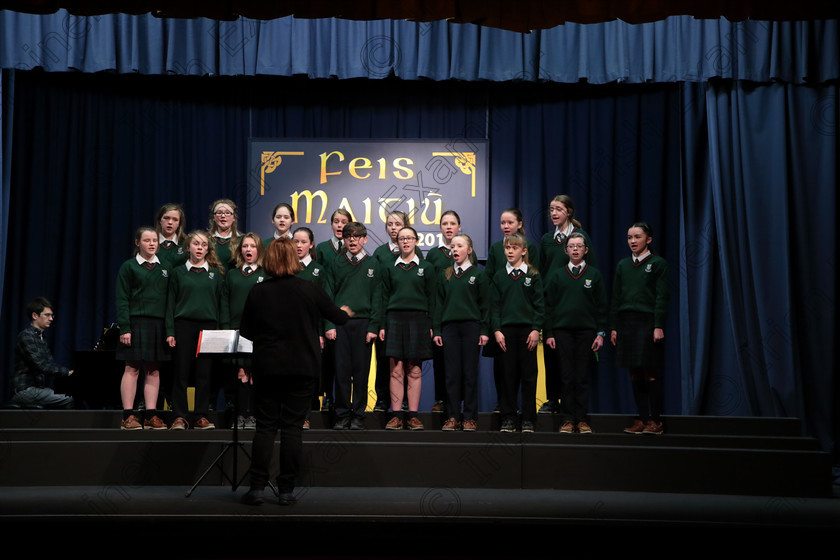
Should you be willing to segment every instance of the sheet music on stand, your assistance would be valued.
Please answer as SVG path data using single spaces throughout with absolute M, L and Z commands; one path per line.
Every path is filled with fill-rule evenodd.
M 241 354 L 253 354 L 253 341 L 239 335 L 239 330 L 202 330 L 199 335 L 196 356 L 235 356 Z M 238 422 L 234 422 L 233 431 L 233 440 L 225 445 L 223 450 L 186 493 L 188 498 L 214 467 L 219 468 L 224 476 L 231 484 L 234 491 L 242 481 L 237 478 L 238 466 L 238 452 L 241 451 L 250 460 L 250 455 L 239 440 L 238 433 Z M 233 448 L 233 456 L 232 465 L 233 473 L 230 477 L 225 470 L 222 462 L 223 456 Z M 238 417 L 238 398 L 234 398 L 234 418 Z M 277 489 L 269 482 L 276 495 L 279 495 Z
M 202 330 L 199 335 L 199 339 L 197 349 L 197 355 L 214 354 L 242 354 L 253 353 L 253 342 L 250 340 L 240 335 L 238 330 Z

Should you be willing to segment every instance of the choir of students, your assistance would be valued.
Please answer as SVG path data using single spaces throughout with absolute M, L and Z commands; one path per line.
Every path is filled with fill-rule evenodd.
M 185 214 L 178 204 L 165 204 L 157 213 L 154 226 L 137 230 L 135 257 L 125 262 L 118 273 L 116 301 L 121 333 L 119 355 L 125 362 L 122 429 L 166 429 L 157 406 L 159 392 L 169 398 L 173 413 L 170 429 L 213 429 L 208 413 L 215 398 L 211 362 L 194 354 L 201 329 L 236 329 L 247 292 L 266 277 L 260 266 L 264 248 L 277 238 L 290 237 L 298 249 L 300 276 L 320 286 L 338 305 L 346 305 L 356 313 L 346 325 L 322 324 L 320 345 L 324 356 L 319 394 L 312 408 L 334 413 L 333 429 L 364 429 L 369 392 L 375 394 L 375 411 L 391 411 L 385 429 L 424 430 L 419 414 L 423 362 L 433 359 L 435 395 L 433 411 L 443 413 L 443 431 L 477 430 L 479 360 L 482 352 L 492 360 L 501 432 L 535 432 L 538 413 L 560 413 L 560 433 L 592 433 L 588 408 L 590 378 L 594 375 L 598 351 L 609 341 L 616 349 L 617 364 L 628 370 L 639 414 L 624 431 L 631 434 L 662 434 L 664 324 L 668 301 L 667 262 L 651 250 L 653 232 L 646 222 L 633 223 L 626 234 L 631 255 L 617 264 L 609 303 L 590 237 L 576 218 L 572 198 L 560 194 L 550 202 L 549 215 L 555 228 L 541 236 L 539 250 L 525 235 L 522 213 L 514 207 L 502 211 L 499 223 L 504 238 L 490 247 L 485 267 L 478 265 L 470 236 L 463 231 L 459 215 L 451 209 L 440 217 L 440 243 L 422 254 L 417 233 L 404 213 L 395 211 L 386 216 L 387 242 L 372 251 L 366 248 L 368 229 L 341 208 L 331 215 L 332 236 L 317 244 L 310 228 L 292 229 L 296 217 L 291 206 L 282 202 L 272 210 L 273 236 L 264 241 L 255 233 L 239 233 L 237 206 L 228 198 L 211 203 L 209 229 L 184 236 Z M 229 362 L 224 374 L 239 379 L 241 427 L 247 427 L 251 401 L 248 362 Z M 537 410 L 538 345 L 543 339 L 546 402 Z M 146 409 L 144 419 L 135 402 L 141 371 Z M 171 362 L 172 387 L 161 387 L 159 371 Z M 187 412 L 187 383 L 196 385 L 193 415 Z M 367 387 L 372 356 L 377 364 L 374 387 Z

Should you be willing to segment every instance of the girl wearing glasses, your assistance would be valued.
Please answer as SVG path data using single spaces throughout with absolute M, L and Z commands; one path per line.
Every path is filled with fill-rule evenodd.
M 392 416 L 385 429 L 394 430 L 404 429 L 421 430 L 425 428 L 417 415 L 421 392 L 422 361 L 432 358 L 432 331 L 431 318 L 434 312 L 436 293 L 435 269 L 428 261 L 420 259 L 416 252 L 418 234 L 412 227 L 404 227 L 399 232 L 397 240 L 400 247 L 400 255 L 391 265 L 383 267 L 381 311 L 385 314 L 385 326 L 379 333 L 380 340 L 385 342 L 385 353 L 389 360 L 391 370 L 390 389 Z M 404 418 L 402 407 L 403 396 L 407 396 L 408 417 Z

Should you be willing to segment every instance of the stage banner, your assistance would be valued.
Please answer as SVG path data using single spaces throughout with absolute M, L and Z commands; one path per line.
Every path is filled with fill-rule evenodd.
M 419 235 L 418 245 L 425 254 L 428 248 L 438 246 L 442 238 L 439 225 L 442 214 L 448 210 L 455 210 L 461 218 L 462 232 L 471 236 L 477 259 L 486 259 L 489 244 L 488 237 L 489 184 L 488 175 L 489 142 L 483 139 L 417 140 L 388 139 L 334 140 L 251 138 L 249 142 L 249 161 L 247 229 L 269 239 L 273 234 L 272 211 L 281 202 L 291 204 L 297 221 L 292 227 L 306 226 L 312 229 L 317 244 L 332 237 L 331 214 L 340 207 L 349 211 L 354 220 L 365 224 L 368 230 L 368 253 L 388 240 L 385 225 L 389 211 L 404 211 Z

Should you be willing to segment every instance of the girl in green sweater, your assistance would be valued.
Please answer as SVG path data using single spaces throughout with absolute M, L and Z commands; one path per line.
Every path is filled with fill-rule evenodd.
M 227 318 L 223 316 L 224 268 L 216 256 L 214 245 L 205 231 L 193 231 L 187 238 L 189 258 L 185 265 L 176 267 L 170 278 L 166 319 L 167 342 L 174 352 L 173 414 L 175 419 L 169 429 L 185 429 L 189 427 L 188 417 L 187 388 L 191 374 L 194 370 L 195 386 L 194 429 L 212 429 L 216 427 L 207 417 L 211 395 L 212 359 L 195 356 L 201 330 L 217 330 L 220 324 L 226 324 Z
M 170 360 L 169 350 L 165 343 L 164 319 L 166 307 L 170 269 L 162 264 L 156 254 L 158 247 L 158 233 L 152 227 L 141 227 L 135 234 L 135 256 L 123 263 L 118 272 L 116 286 L 116 302 L 117 320 L 120 330 L 120 338 L 116 356 L 126 362 L 120 388 L 123 411 L 121 429 L 129 430 L 150 429 L 161 430 L 166 428 L 166 424 L 155 414 L 160 387 L 160 362 Z M 135 410 L 135 398 L 141 369 L 145 374 L 143 393 L 146 417 L 141 425 L 139 412 Z
M 220 199 L 213 202 L 210 207 L 210 217 L 208 231 L 214 243 L 214 253 L 226 271 L 233 267 L 236 254 L 236 246 L 241 235 L 238 229 L 238 207 L 231 199 Z
M 435 268 L 427 261 L 421 260 L 415 251 L 418 237 L 417 233 L 412 227 L 403 227 L 398 236 L 401 252 L 400 256 L 392 265 L 384 267 L 382 283 L 381 315 L 385 316 L 385 327 L 380 330 L 380 340 L 386 342 L 385 353 L 389 358 L 391 370 L 390 384 L 391 406 L 393 416 L 386 425 L 386 429 L 402 429 L 404 424 L 402 408 L 403 398 L 407 394 L 408 408 L 408 418 L 405 423 L 410 430 L 421 430 L 425 427 L 417 416 L 421 393 L 422 362 L 432 357 L 431 343 L 432 333 L 431 316 L 433 316 L 436 293 Z
M 269 278 L 262 266 L 262 260 L 264 252 L 264 244 L 258 234 L 250 232 L 243 235 L 240 239 L 234 267 L 226 273 L 222 316 L 226 318 L 223 328 L 235 330 L 239 329 L 246 299 L 252 287 Z M 239 384 L 233 397 L 238 399 L 238 415 L 236 420 L 240 429 L 255 429 L 255 423 L 252 407 L 252 384 L 248 372 L 249 360 L 234 360 L 232 364 Z M 228 388 L 230 384 L 225 382 L 222 387 Z M 225 376 L 227 382 L 228 375 Z
M 162 206 L 158 211 L 155 218 L 155 229 L 158 235 L 159 244 L 157 254 L 162 264 L 170 268 L 185 262 L 187 258 L 184 229 L 185 225 L 185 215 L 181 205 L 174 203 L 169 203 Z
M 441 243 L 436 247 L 429 247 L 425 258 L 434 265 L 439 277 L 440 272 L 448 269 L 453 264 L 453 258 L 451 252 L 451 246 L 455 237 L 461 230 L 460 216 L 453 210 L 447 210 L 442 215 L 440 219 Z M 446 372 L 446 361 L 442 347 L 435 345 L 433 349 L 433 358 L 434 380 L 435 402 L 432 408 L 432 412 L 444 412 L 446 400 L 446 388 L 448 383 Z
M 434 343 L 443 350 L 445 362 L 447 407 L 448 419 L 441 428 L 445 431 L 453 431 L 461 428 L 465 431 L 475 431 L 477 426 L 478 408 L 478 377 L 479 351 L 489 340 L 490 281 L 484 271 L 476 266 L 471 238 L 465 234 L 457 234 L 451 241 L 452 264 L 438 273 L 438 296 L 433 324 L 435 334 Z M 464 409 L 461 415 L 462 400 Z
M 295 221 L 295 212 L 291 205 L 287 203 L 278 203 L 272 211 L 272 223 L 274 227 L 274 231 L 273 236 L 267 238 L 263 241 L 265 249 L 275 239 L 283 237 L 292 237 L 291 228 Z
M 628 229 L 627 240 L 632 255 L 617 264 L 613 286 L 610 316 L 611 342 L 617 349 L 617 365 L 628 368 L 639 415 L 625 432 L 635 434 L 662 434 L 663 430 L 661 415 L 663 398 L 661 371 L 664 366 L 664 329 L 668 300 L 668 263 L 661 257 L 652 253 L 649 248 L 652 238 L 651 226 L 644 222 L 636 222 Z
M 527 240 L 520 234 L 515 233 L 505 237 L 504 248 L 507 264 L 493 276 L 493 296 L 491 310 L 491 328 L 502 355 L 496 358 L 503 361 L 503 380 L 500 395 L 501 431 L 512 432 L 516 430 L 517 395 L 521 390 L 522 432 L 533 432 L 536 420 L 536 388 L 538 375 L 537 348 L 544 319 L 543 289 L 540 273 L 528 261 Z

